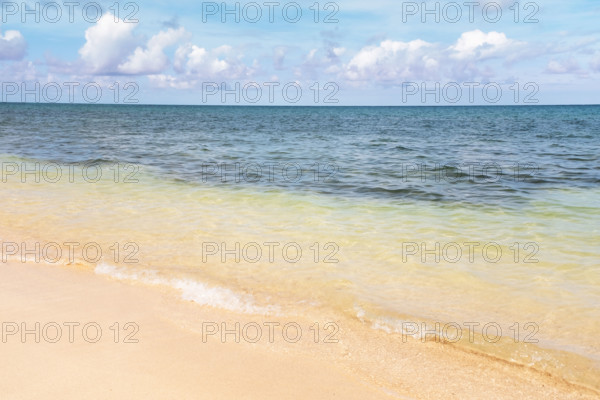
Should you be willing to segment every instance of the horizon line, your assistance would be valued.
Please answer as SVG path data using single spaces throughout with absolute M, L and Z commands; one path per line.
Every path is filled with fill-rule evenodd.
M 155 103 L 110 103 L 72 102 L 0 102 L 0 105 L 75 105 L 104 106 L 170 106 L 193 107 L 270 107 L 305 108 L 309 107 L 314 108 L 358 107 L 395 107 L 399 108 L 404 107 L 452 107 L 456 108 L 465 107 L 533 107 L 556 106 L 600 106 L 600 103 L 580 103 L 560 104 L 556 103 L 540 104 L 433 104 L 417 104 L 387 105 L 340 105 L 332 104 L 328 105 L 320 104 L 311 105 L 301 104 L 209 104 L 177 104 Z

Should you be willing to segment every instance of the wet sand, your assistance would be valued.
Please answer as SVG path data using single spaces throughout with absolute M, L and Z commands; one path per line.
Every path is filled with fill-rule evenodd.
M 0 264 L 0 311 L 3 335 L 0 351 L 3 361 L 0 367 L 0 393 L 8 399 L 60 398 L 65 399 L 86 398 L 203 399 L 332 399 L 432 399 L 436 398 L 477 399 L 595 399 L 599 394 L 533 370 L 476 354 L 470 354 L 441 343 L 406 342 L 397 347 L 375 331 L 369 336 L 350 321 L 338 321 L 340 330 L 336 335 L 338 343 L 325 343 L 321 335 L 315 344 L 310 326 L 315 322 L 304 318 L 254 316 L 234 313 L 181 300 L 176 294 L 139 284 L 132 285 L 95 275 L 90 270 L 31 264 Z M 303 338 L 295 342 L 281 339 L 280 327 L 290 323 L 303 327 Z M 271 341 L 266 336 L 268 323 L 279 322 Z M 253 344 L 250 339 L 255 339 L 255 326 L 263 326 L 263 336 Z M 222 337 L 219 331 L 222 323 L 233 332 Z M 241 333 L 236 335 L 234 326 L 240 322 Z M 380 369 L 381 363 L 395 368 Z

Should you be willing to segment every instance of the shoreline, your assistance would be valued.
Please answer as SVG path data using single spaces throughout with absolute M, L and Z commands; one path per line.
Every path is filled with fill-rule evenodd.
M 571 240 L 559 241 L 546 234 L 554 230 L 541 228 L 554 222 L 554 216 L 535 216 L 549 207 L 533 205 L 526 213 L 423 203 L 419 200 L 402 205 L 377 199 L 333 198 L 290 192 L 262 193 L 256 188 L 204 186 L 166 180 L 151 170 L 141 172 L 138 184 L 115 183 L 112 166 L 101 160 L 104 181 L 71 183 L 69 177 L 58 183 L 23 184 L 20 179 L 10 179 L 2 189 L 10 210 L 2 211 L 3 255 L 13 260 L 53 259 L 55 247 L 62 256 L 57 264 L 94 270 L 105 264 L 105 274 L 117 279 L 130 276 L 140 284 L 172 286 L 157 290 L 179 292 L 173 297 L 248 314 L 261 313 L 317 319 L 302 325 L 308 337 L 311 325 L 318 321 L 324 337 L 326 323 L 338 321 L 350 349 L 334 350 L 332 345 L 325 347 L 335 362 L 345 354 L 342 361 L 367 375 L 385 376 L 384 383 L 394 385 L 407 348 L 413 346 L 431 353 L 431 343 L 420 344 L 418 334 L 430 340 L 422 323 L 451 327 L 437 335 L 441 340 L 453 338 L 453 325 L 461 328 L 458 342 L 444 347 L 471 350 L 559 377 L 600 391 L 597 307 L 590 300 L 600 284 L 593 265 L 594 235 L 584 238 L 586 218 L 567 209 L 593 197 L 596 191 L 554 196 L 549 204 L 568 214 L 557 217 L 572 222 L 559 229 Z M 405 259 L 404 244 L 424 243 L 427 248 L 453 249 L 454 242 L 466 258 L 466 243 L 473 240 L 491 244 L 497 240 L 506 259 L 498 264 L 488 262 L 482 254 L 455 264 L 447 260 L 422 263 L 424 252 Z M 271 260 L 271 247 L 263 246 L 267 242 L 295 244 L 304 254 L 298 263 L 290 262 L 279 250 Z M 546 251 L 536 266 L 535 284 L 531 286 L 531 265 L 523 261 L 532 251 L 525 251 L 526 242 Z M 263 258 L 255 263 L 246 258 L 247 246 L 258 242 Z M 417 327 L 416 343 L 398 345 L 405 337 L 405 323 Z M 535 223 L 524 234 L 517 228 L 526 215 Z M 371 357 L 383 348 L 387 351 L 372 364 Z M 489 324 L 492 340 L 484 340 L 483 331 Z M 512 239 L 503 241 L 496 237 L 496 229 Z M 564 291 L 566 284 L 573 284 L 580 292 Z M 240 248 L 232 258 L 224 249 Z M 469 326 L 478 323 L 473 341 Z M 324 263 L 332 254 L 339 263 Z M 11 162 L 36 160 L 16 157 Z M 204 252 L 206 244 L 218 249 Z
M 2 264 L 0 296 L 3 322 L 27 323 L 26 328 L 33 331 L 36 322 L 40 323 L 40 344 L 32 334 L 25 335 L 25 344 L 19 334 L 4 337 L 7 343 L 2 343 L 2 354 L 10 363 L 3 363 L 0 385 L 0 391 L 9 398 L 24 399 L 44 397 L 77 398 L 118 398 L 129 396 L 140 398 L 196 398 L 201 392 L 205 398 L 292 398 L 298 393 L 313 398 L 390 398 L 379 388 L 365 384 L 353 374 L 345 369 L 302 354 L 272 351 L 266 348 L 255 349 L 245 343 L 202 342 L 200 334 L 178 324 L 178 318 L 196 306 L 142 286 L 128 285 L 98 277 L 88 272 L 28 264 Z M 188 323 L 198 323 L 196 316 L 211 321 L 233 317 L 227 312 L 199 309 L 197 315 L 191 314 Z M 90 327 L 85 335 L 82 328 L 87 324 L 97 324 L 102 330 L 101 338 L 95 343 L 97 329 Z M 52 323 L 63 326 L 62 338 L 56 343 L 50 343 L 56 336 Z M 134 323 L 140 328 L 134 335 L 126 339 L 135 329 L 125 329 L 126 323 Z M 72 334 L 73 344 L 68 338 L 67 326 L 79 323 Z M 119 343 L 115 343 L 114 323 L 119 323 Z M 125 340 L 140 340 L 127 344 Z
M 27 399 L 51 394 L 65 398 L 87 397 L 96 398 L 131 396 L 192 398 L 203 392 L 207 398 L 340 398 L 423 399 L 447 396 L 451 398 L 534 398 L 588 399 L 599 398 L 597 392 L 539 371 L 484 355 L 466 352 L 444 343 L 411 341 L 399 343 L 383 332 L 367 332 L 359 327 L 359 321 L 339 320 L 336 316 L 324 315 L 315 320 L 305 316 L 264 317 L 223 310 L 183 300 L 175 293 L 140 284 L 130 284 L 96 275 L 91 270 L 33 264 L 1 263 L 0 291 L 3 332 L 2 355 L 11 362 L 3 365 L 0 390 L 10 398 Z M 98 325 L 102 332 L 97 342 L 89 343 L 95 341 Z M 21 322 L 28 331 L 23 340 Z M 58 340 L 56 324 L 63 333 Z M 35 322 L 41 323 L 37 336 Z M 259 326 L 263 334 L 257 341 Z M 296 326 L 303 332 L 298 336 Z

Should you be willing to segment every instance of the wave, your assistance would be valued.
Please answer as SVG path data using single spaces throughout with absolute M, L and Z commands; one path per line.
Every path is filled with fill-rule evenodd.
M 147 285 L 168 287 L 179 291 L 183 300 L 194 302 L 201 305 L 205 305 L 248 314 L 256 314 L 268 316 L 272 316 L 280 314 L 279 307 L 271 305 L 267 306 L 261 306 L 257 305 L 252 295 L 246 294 L 242 295 L 234 292 L 229 289 L 220 287 L 212 287 L 200 282 L 188 279 L 168 279 L 158 276 L 157 270 L 149 270 L 133 271 L 127 268 L 112 265 L 104 263 L 100 263 L 95 267 L 94 272 L 99 275 L 107 276 L 120 281 L 139 282 Z

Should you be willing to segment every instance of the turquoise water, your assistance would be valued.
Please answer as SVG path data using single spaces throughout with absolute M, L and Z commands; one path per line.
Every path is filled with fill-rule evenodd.
M 367 328 L 399 334 L 415 323 L 495 323 L 502 327 L 503 340 L 496 346 L 478 339 L 468 344 L 484 352 L 562 375 L 567 379 L 598 387 L 600 316 L 600 106 L 488 107 L 224 107 L 1 104 L 0 109 L 0 138 L 2 145 L 0 240 L 97 242 L 106 250 L 114 243 L 135 243 L 135 264 L 107 257 L 90 265 L 98 274 L 175 287 L 190 301 L 252 313 L 282 314 L 328 308 L 343 317 L 361 320 Z M 264 255 L 255 261 L 253 252 L 222 258 L 222 248 L 235 249 L 236 243 L 242 248 L 256 242 Z M 279 250 L 291 242 L 303 252 L 294 263 Z M 267 243 L 281 243 L 270 261 Z M 519 323 L 519 343 L 513 341 L 515 323 Z M 534 342 L 523 342 L 527 333 L 533 333 Z
M 512 206 L 528 200 L 536 191 L 559 188 L 595 188 L 600 182 L 598 148 L 600 144 L 600 108 L 596 106 L 474 107 L 231 107 L 2 104 L 0 108 L 0 132 L 4 153 L 27 157 L 66 162 L 113 161 L 134 163 L 155 168 L 167 178 L 210 184 L 239 186 L 235 174 L 244 185 L 353 197 L 375 197 L 395 201 L 425 200 L 455 202 L 491 203 Z M 297 177 L 297 167 L 303 168 L 303 176 Z

